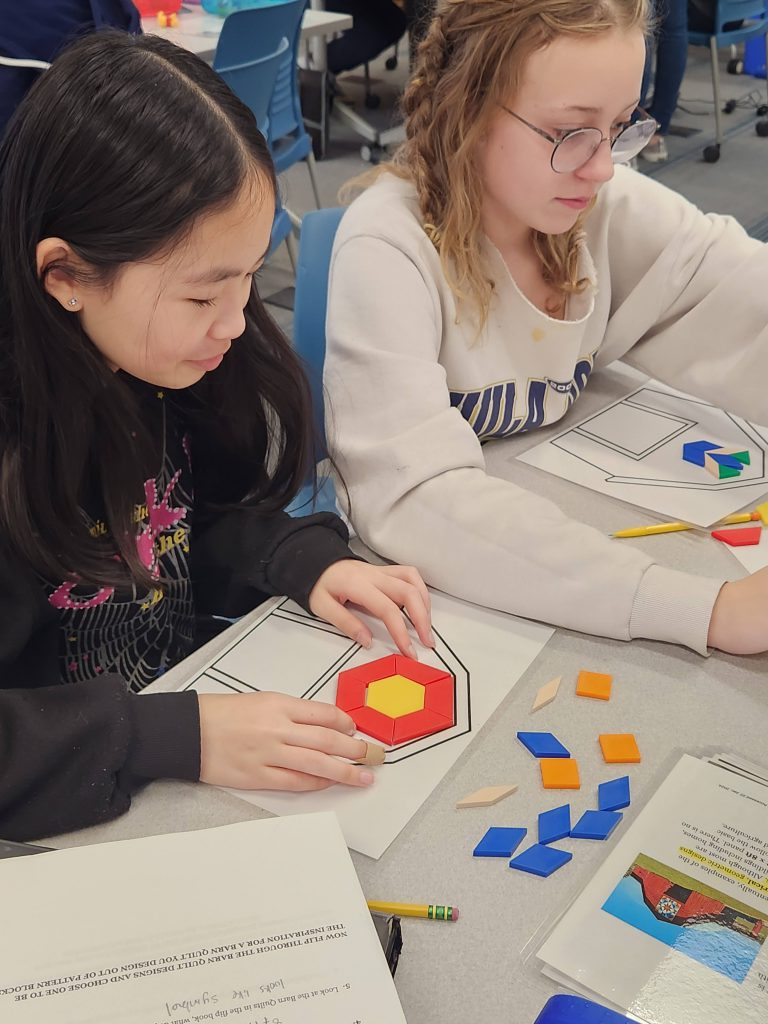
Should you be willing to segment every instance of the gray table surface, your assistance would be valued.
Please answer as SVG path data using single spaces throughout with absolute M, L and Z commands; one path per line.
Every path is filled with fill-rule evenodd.
M 460 906 L 461 916 L 456 925 L 403 918 L 404 951 L 395 979 L 407 1020 L 414 1024 L 532 1022 L 557 987 L 539 973 L 534 951 L 544 933 L 592 875 L 604 856 L 604 844 L 573 840 L 559 844 L 575 853 L 572 861 L 548 880 L 508 870 L 505 860 L 473 860 L 471 850 L 489 825 L 523 825 L 535 836 L 537 813 L 569 800 L 574 814 L 596 805 L 597 782 L 626 773 L 631 776 L 633 804 L 625 813 L 625 828 L 682 752 L 701 754 L 732 750 L 766 765 L 765 738 L 768 721 L 768 655 L 740 659 L 717 653 L 706 659 L 681 648 L 641 640 L 626 644 L 559 630 L 425 804 L 379 861 L 352 854 L 365 895 L 370 899 L 450 903 Z M 226 793 L 201 785 L 167 781 L 153 783 L 136 797 L 130 813 L 112 823 L 45 840 L 50 846 L 67 847 L 212 826 L 266 816 L 264 812 Z M 568 513 L 607 531 L 652 520 L 647 515 L 516 462 L 515 481 L 558 502 Z M 582 789 L 574 794 L 542 791 L 536 763 L 514 737 L 520 728 L 554 731 L 580 761 Z M 693 572 L 737 578 L 745 572 L 728 551 L 703 537 L 685 533 L 621 543 L 652 544 L 660 562 Z M 630 389 L 630 378 L 613 370 L 595 375 L 572 414 L 574 422 Z M 597 743 L 598 732 L 635 732 L 643 757 L 642 764 L 612 768 L 602 763 Z M 614 674 L 614 694 L 609 703 L 574 698 L 575 675 L 582 667 Z M 519 792 L 494 807 L 458 811 L 454 802 L 478 787 L 516 781 Z M 535 436 L 495 443 L 486 449 L 489 472 L 510 476 L 509 457 L 547 436 L 539 430 Z M 530 707 L 538 687 L 557 674 L 564 680 L 556 701 L 531 717 Z

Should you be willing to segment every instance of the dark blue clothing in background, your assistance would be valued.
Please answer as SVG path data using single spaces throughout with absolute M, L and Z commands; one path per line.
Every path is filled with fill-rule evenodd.
M 140 16 L 132 0 L 0 0 L 0 56 L 21 59 L 31 59 L 50 62 L 64 46 L 78 36 L 102 27 L 113 27 L 135 32 L 140 31 Z M 0 65 L 0 138 L 4 134 L 5 128 L 12 114 L 40 72 L 33 69 Z
M 643 76 L 641 106 L 659 123 L 659 135 L 667 135 L 677 103 L 686 68 L 688 48 L 688 0 L 653 0 L 652 7 L 657 22 L 655 37 L 647 41 L 645 67 Z M 650 105 L 646 99 L 650 84 L 653 53 L 654 49 L 656 54 L 653 94 Z

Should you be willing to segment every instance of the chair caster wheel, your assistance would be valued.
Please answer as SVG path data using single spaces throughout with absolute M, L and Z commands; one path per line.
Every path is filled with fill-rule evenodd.
M 704 148 L 703 155 L 705 162 L 710 163 L 716 163 L 720 158 L 720 144 L 711 144 Z
M 765 117 L 768 113 L 768 104 L 763 104 L 758 107 L 756 113 L 757 117 Z
M 742 59 L 736 58 L 728 60 L 727 67 L 727 73 L 733 75 L 739 75 L 743 74 L 744 68 L 744 63 Z
M 374 110 L 379 108 L 381 101 L 381 96 L 374 94 L 367 94 L 365 97 L 364 104 L 367 109 Z
M 733 112 L 736 108 L 736 101 L 732 99 L 726 102 L 722 109 L 724 113 L 729 114 Z
M 395 56 L 386 59 L 385 63 L 385 67 L 387 71 L 392 71 L 396 69 L 398 65 L 398 58 Z
M 768 137 L 768 120 L 763 120 L 756 123 L 756 131 L 757 135 L 764 138 Z

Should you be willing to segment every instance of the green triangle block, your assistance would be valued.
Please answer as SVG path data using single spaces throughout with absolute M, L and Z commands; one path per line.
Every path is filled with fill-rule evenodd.
M 730 453 L 732 457 L 740 462 L 745 465 L 751 465 L 751 460 L 749 451 L 734 452 Z
M 719 474 L 719 479 L 724 479 L 729 478 L 736 477 L 740 476 L 740 470 L 739 470 L 721 465 L 718 466 Z

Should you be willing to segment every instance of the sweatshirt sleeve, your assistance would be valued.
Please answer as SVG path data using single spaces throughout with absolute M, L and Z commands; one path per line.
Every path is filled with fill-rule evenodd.
M 297 518 L 284 513 L 266 517 L 259 514 L 258 509 L 245 507 L 221 515 L 211 516 L 193 540 L 193 558 L 192 569 L 198 610 L 210 614 L 232 617 L 246 613 L 267 595 L 286 595 L 308 610 L 310 593 L 318 579 L 329 566 L 340 560 L 358 558 L 349 550 L 347 528 L 338 516 L 326 512 Z
M 141 695 L 130 693 L 120 676 L 101 676 L 82 683 L 33 688 L 0 690 L 0 836 L 19 841 L 73 830 L 110 820 L 128 810 L 134 790 L 154 778 L 198 779 L 200 770 L 200 736 L 197 694 L 193 692 Z
M 330 277 L 325 384 L 328 402 L 326 423 L 330 448 L 349 494 L 351 519 L 363 542 L 390 559 L 416 565 L 431 585 L 476 603 L 580 631 L 626 640 L 636 636 L 679 642 L 705 654 L 709 618 L 722 581 L 699 578 L 654 565 L 650 557 L 632 547 L 617 545 L 594 529 L 568 518 L 554 504 L 510 482 L 487 475 L 481 444 L 466 420 L 451 406 L 445 372 L 438 360 L 442 330 L 441 309 L 434 285 L 409 254 L 382 238 L 347 233 L 337 242 Z
M 35 577 L 0 547 L 0 804 L 0 838 L 24 840 L 85 827 L 112 819 L 128 809 L 133 791 L 151 779 L 169 777 L 198 780 L 200 768 L 200 732 L 197 693 L 138 695 L 129 691 L 126 682 L 117 675 L 106 675 L 70 685 L 60 682 L 57 659 L 58 621 Z
M 595 243 L 601 250 L 597 258 L 610 272 L 611 313 L 603 346 L 603 358 L 620 353 L 625 361 L 658 380 L 760 424 L 768 421 L 765 381 L 768 374 L 768 245 L 748 235 L 732 217 L 704 213 L 676 192 L 643 175 L 621 168 L 607 187 Z

